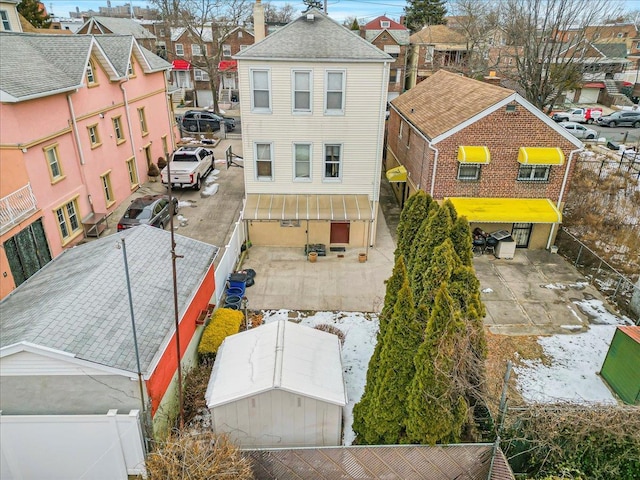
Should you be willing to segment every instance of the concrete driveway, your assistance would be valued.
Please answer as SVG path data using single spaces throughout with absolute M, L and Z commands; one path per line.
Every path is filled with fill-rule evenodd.
M 582 311 L 576 301 L 595 299 L 602 300 L 607 305 L 602 296 L 576 269 L 561 256 L 542 250 L 517 250 L 514 260 L 497 259 L 492 255 L 482 255 L 474 258 L 474 265 L 481 284 L 482 292 L 481 296 L 487 311 L 485 323 L 493 333 L 512 335 L 534 335 L 578 332 L 587 328 L 589 324 L 589 316 Z

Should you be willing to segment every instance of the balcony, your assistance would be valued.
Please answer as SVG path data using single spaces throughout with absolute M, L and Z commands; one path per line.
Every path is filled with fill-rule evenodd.
M 37 210 L 37 202 L 29 183 L 27 185 L 0 199 L 0 234 L 4 233 L 20 222 L 24 220 Z

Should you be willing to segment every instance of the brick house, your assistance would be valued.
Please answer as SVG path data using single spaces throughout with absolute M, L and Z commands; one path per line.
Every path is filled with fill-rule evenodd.
M 237 62 L 232 57 L 255 43 L 254 34 L 246 28 L 238 26 L 231 30 L 222 40 L 222 53 L 218 68 L 220 75 L 220 96 L 222 101 L 226 103 L 237 97 L 238 93 L 238 81 Z
M 164 76 L 170 65 L 138 44 L 133 37 L 118 35 L 54 35 L 0 32 L 0 69 L 0 227 L 0 298 L 4 297 L 64 250 L 77 244 L 87 235 L 98 235 L 105 219 L 142 184 L 148 180 L 149 165 L 172 149 L 174 143 Z
M 575 155 L 583 148 L 583 144 L 514 91 L 441 70 L 391 102 L 386 154 L 387 177 L 393 182 L 395 192 L 401 202 L 420 188 L 437 200 L 451 199 L 459 214 L 467 217 L 473 229 L 478 226 L 486 231 L 509 230 L 519 247 L 548 248 L 553 241 L 571 179 Z
M 410 36 L 410 51 L 408 59 L 408 75 L 406 89 L 411 88 L 440 69 L 445 69 L 457 72 L 466 72 L 468 67 L 468 61 L 472 53 L 469 49 L 467 40 L 464 35 L 444 25 L 429 25 L 424 27 L 419 31 Z
M 385 16 L 381 16 L 376 18 L 360 28 L 360 33 L 362 37 L 394 58 L 393 62 L 390 66 L 387 100 L 389 101 L 398 96 L 404 91 L 407 72 L 407 57 L 409 46 L 410 31 L 402 25 Z

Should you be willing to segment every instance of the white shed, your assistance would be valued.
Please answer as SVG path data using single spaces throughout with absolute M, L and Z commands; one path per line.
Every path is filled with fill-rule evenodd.
M 206 393 L 206 401 L 212 416 L 213 430 L 218 433 L 228 433 L 241 447 L 291 447 L 332 446 L 341 445 L 342 409 L 347 402 L 341 357 L 340 342 L 338 336 L 283 320 L 264 325 L 226 338 L 218 352 Z

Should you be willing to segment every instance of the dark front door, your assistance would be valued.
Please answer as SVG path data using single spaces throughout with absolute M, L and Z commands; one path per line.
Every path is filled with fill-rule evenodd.
M 514 223 L 512 231 L 512 238 L 515 240 L 517 248 L 527 248 L 529 244 L 532 228 L 533 224 L 529 223 Z
M 9 265 L 16 287 L 20 285 L 50 261 L 51 257 L 41 220 L 38 220 L 12 237 L 3 244 Z
M 349 242 L 350 222 L 331 222 L 330 241 L 331 244 L 348 244 Z

